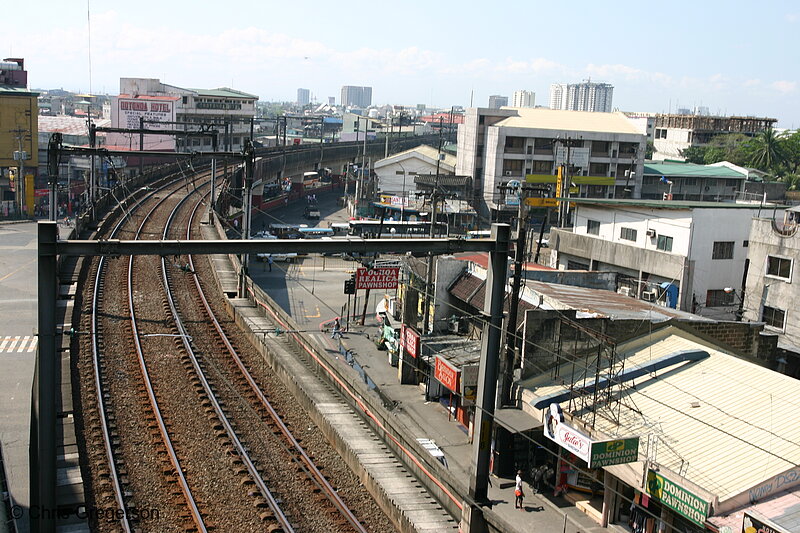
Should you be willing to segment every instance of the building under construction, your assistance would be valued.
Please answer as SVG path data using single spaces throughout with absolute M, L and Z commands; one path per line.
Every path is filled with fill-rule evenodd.
M 655 151 L 653 159 L 682 159 L 682 151 L 691 146 L 705 145 L 714 137 L 718 135 L 739 133 L 749 136 L 753 136 L 762 131 L 774 126 L 778 119 L 772 118 L 733 116 L 729 117 L 687 114 L 659 114 L 655 116 L 654 135 L 654 143 Z

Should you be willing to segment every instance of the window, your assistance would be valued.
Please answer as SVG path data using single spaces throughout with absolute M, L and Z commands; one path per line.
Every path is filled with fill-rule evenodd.
M 553 161 L 532 161 L 533 168 L 533 172 L 540 174 L 551 174 L 553 169 Z
M 567 270 L 589 270 L 589 264 L 583 263 L 576 261 L 568 260 L 567 265 Z
M 744 240 L 742 246 L 745 248 L 749 247 L 749 242 L 748 240 Z
M 719 289 L 717 290 L 708 290 L 706 298 L 706 307 L 718 307 L 734 305 L 735 301 L 735 292 L 726 293 L 724 289 Z
M 734 241 L 718 241 L 713 243 L 712 260 L 724 259 L 732 259 L 733 257 Z
M 785 311 L 777 308 L 770 307 L 765 305 L 763 308 L 761 320 L 768 326 L 783 330 L 785 322 Z
M 599 235 L 600 226 L 600 222 L 595 220 L 587 219 L 587 233 L 590 234 L 595 235 Z
M 632 241 L 636 242 L 637 238 L 637 230 L 630 228 L 622 227 L 620 234 L 620 239 Z
M 657 242 L 657 249 L 668 252 L 672 252 L 673 242 L 673 238 L 668 236 L 658 235 Z
M 784 258 L 773 256 L 767 256 L 767 275 L 777 277 L 788 281 L 791 279 L 792 261 L 791 259 Z
M 606 176 L 608 172 L 609 165 L 604 163 L 590 163 L 589 174 L 595 176 Z

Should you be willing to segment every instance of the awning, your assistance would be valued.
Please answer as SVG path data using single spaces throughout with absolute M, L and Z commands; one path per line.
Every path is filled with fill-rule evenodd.
M 520 409 L 510 408 L 503 408 L 495 411 L 495 421 L 501 426 L 513 433 L 520 433 L 543 426 L 543 423 L 536 418 Z

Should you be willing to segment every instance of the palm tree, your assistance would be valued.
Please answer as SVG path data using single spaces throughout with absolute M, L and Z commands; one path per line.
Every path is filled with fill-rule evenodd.
M 784 161 L 785 157 L 780 138 L 773 128 L 769 127 L 762 131 L 748 143 L 749 161 L 750 165 L 761 170 L 766 171 L 773 172 L 777 171 Z

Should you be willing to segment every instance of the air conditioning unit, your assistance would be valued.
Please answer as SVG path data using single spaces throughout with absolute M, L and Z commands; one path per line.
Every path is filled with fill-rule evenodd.
M 631 291 L 630 287 L 620 287 L 617 292 L 622 295 L 626 296 L 630 296 L 630 291 Z
M 656 231 L 653 229 L 649 229 L 646 231 L 646 235 L 651 238 L 655 238 L 656 236 Z
M 655 302 L 657 300 L 658 296 L 658 290 L 656 289 L 651 289 L 653 290 L 644 291 L 641 296 L 643 300 L 651 302 Z
M 505 171 L 505 176 L 512 176 L 513 174 L 513 172 L 511 171 Z

